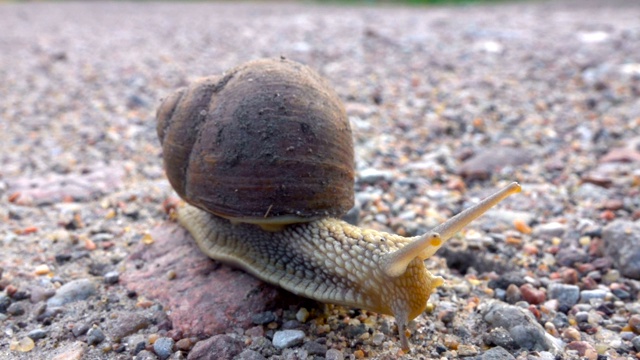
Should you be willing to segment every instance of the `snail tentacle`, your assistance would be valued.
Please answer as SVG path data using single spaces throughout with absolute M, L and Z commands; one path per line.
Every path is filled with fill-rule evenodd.
M 396 277 L 404 273 L 408 264 L 417 257 L 423 260 L 430 257 L 449 239 L 456 233 L 469 223 L 483 214 L 502 200 L 511 195 L 521 191 L 521 186 L 516 182 L 514 182 L 493 194 L 471 207 L 458 214 L 435 228 L 431 231 L 421 236 L 416 237 L 413 241 L 400 249 L 385 256 L 381 263 L 381 267 L 388 276 Z

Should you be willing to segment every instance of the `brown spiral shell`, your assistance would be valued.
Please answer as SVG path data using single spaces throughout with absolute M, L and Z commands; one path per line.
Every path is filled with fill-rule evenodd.
M 344 109 L 337 95 L 317 73 L 303 65 L 283 58 L 255 60 L 239 66 L 219 76 L 205 78 L 179 90 L 165 99 L 157 112 L 157 130 L 162 146 L 167 177 L 178 194 L 189 203 L 220 216 L 247 222 L 260 222 L 264 219 L 273 219 L 277 222 L 282 223 L 326 216 L 341 216 L 353 206 L 354 190 L 354 156 L 351 129 Z

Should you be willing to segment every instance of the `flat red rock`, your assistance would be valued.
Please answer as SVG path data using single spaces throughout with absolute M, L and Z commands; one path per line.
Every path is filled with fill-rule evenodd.
M 236 327 L 248 327 L 251 323 L 251 316 L 272 306 L 283 296 L 298 299 L 294 295 L 267 284 L 240 270 L 233 269 L 210 259 L 200 252 L 188 232 L 175 223 L 166 223 L 152 230 L 150 234 L 154 240 L 152 244 L 147 245 L 140 243 L 135 251 L 127 258 L 127 268 L 120 281 L 129 289 L 136 291 L 138 295 L 155 300 L 162 304 L 169 315 L 174 329 L 182 332 L 183 337 L 195 336 L 201 338 L 225 332 Z M 170 281 L 169 271 L 174 271 L 177 276 Z M 141 264 L 140 269 L 135 268 Z

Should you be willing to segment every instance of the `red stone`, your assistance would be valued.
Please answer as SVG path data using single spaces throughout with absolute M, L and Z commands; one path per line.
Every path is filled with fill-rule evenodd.
M 64 174 L 51 174 L 37 178 L 27 177 L 8 180 L 11 202 L 25 206 L 51 204 L 66 201 L 88 201 L 113 191 L 121 187 L 126 173 L 124 166 L 113 164 L 108 166 L 103 164 L 87 168 L 78 173 Z
M 560 273 L 562 280 L 565 284 L 577 284 L 579 278 L 578 274 L 576 270 L 571 268 L 565 268 L 560 271 Z
M 598 284 L 593 278 L 589 277 L 584 277 L 580 280 L 582 281 L 582 286 L 580 287 L 584 290 L 592 290 L 597 288 L 598 286 Z
M 540 311 L 533 305 L 530 305 L 528 308 L 528 309 L 532 314 L 535 318 L 539 320 L 541 317 Z
M 521 293 L 524 300 L 533 305 L 541 304 L 546 301 L 546 295 L 544 291 L 537 289 L 530 284 L 523 284 L 520 288 Z
M 151 245 L 140 244 L 127 260 L 127 269 L 120 277 L 123 284 L 140 295 L 160 302 L 168 312 L 174 329 L 186 337 L 204 338 L 216 334 L 223 333 L 235 327 L 250 327 L 252 314 L 261 312 L 287 297 L 295 301 L 300 300 L 294 295 L 269 285 L 242 271 L 233 269 L 210 259 L 200 252 L 188 232 L 175 223 L 167 223 L 152 230 L 150 234 L 153 240 Z M 177 276 L 171 280 L 167 273 L 173 270 Z M 144 264 L 140 269 L 136 269 L 136 264 Z
M 625 163 L 640 162 L 640 152 L 633 149 L 625 148 L 613 148 L 599 160 L 600 163 L 617 162 Z
M 577 266 L 577 270 L 581 273 L 584 274 L 592 271 L 595 270 L 595 266 L 593 264 L 589 263 L 585 263 Z
M 586 356 L 591 359 L 594 354 L 597 359 L 597 353 L 595 349 L 592 345 L 585 341 L 573 341 L 568 344 L 567 345 L 567 349 L 577 351 L 580 356 Z

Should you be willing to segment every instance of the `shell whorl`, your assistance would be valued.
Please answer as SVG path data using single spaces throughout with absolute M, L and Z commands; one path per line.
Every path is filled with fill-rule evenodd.
M 345 110 L 336 94 L 320 76 L 306 66 L 284 59 L 263 59 L 244 64 L 220 76 L 202 79 L 166 98 L 157 112 L 157 131 L 162 145 L 167 177 L 179 195 L 193 205 L 221 216 L 238 220 L 290 217 L 309 218 L 344 215 L 353 205 L 354 193 L 354 159 L 352 134 Z

